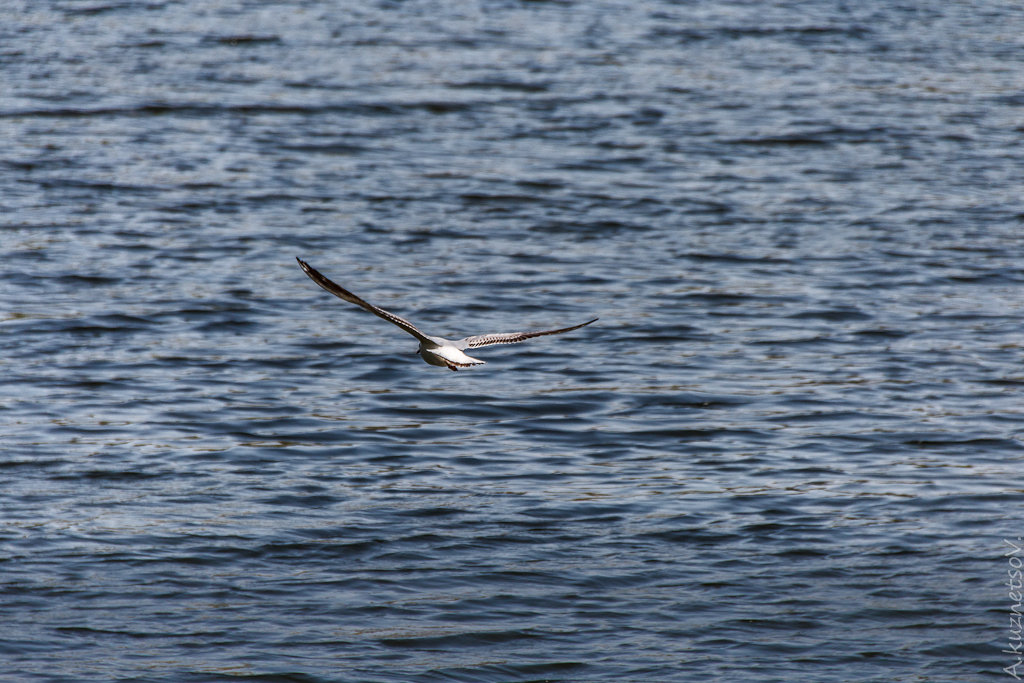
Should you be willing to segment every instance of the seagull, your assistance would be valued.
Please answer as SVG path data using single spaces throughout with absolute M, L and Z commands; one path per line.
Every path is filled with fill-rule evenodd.
M 301 259 L 297 257 L 299 265 L 310 279 L 326 291 L 348 302 L 355 304 L 404 330 L 419 341 L 417 352 L 425 362 L 433 366 L 446 367 L 453 371 L 472 366 L 486 363 L 468 355 L 463 351 L 492 345 L 518 343 L 539 336 L 566 333 L 580 328 L 595 322 L 598 318 L 570 327 L 553 330 L 490 334 L 471 336 L 458 340 L 451 340 L 425 334 L 407 320 L 371 304 L 333 282 Z

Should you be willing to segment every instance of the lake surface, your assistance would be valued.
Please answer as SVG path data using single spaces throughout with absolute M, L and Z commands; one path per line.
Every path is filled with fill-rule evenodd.
M 4 681 L 296 682 L 583 681 L 1013 681 L 1007 545 L 1024 534 L 1024 14 L 1016 3 L 754 2 L 145 2 L 14 0 L 0 8 L 0 649 Z M 368 300 L 448 337 L 599 322 L 567 335 L 479 350 L 487 365 L 454 373 L 422 363 L 412 336 L 320 290 L 297 268 L 296 255 Z

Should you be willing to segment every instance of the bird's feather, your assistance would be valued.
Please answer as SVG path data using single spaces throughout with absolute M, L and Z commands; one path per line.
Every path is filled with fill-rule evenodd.
M 326 291 L 348 302 L 355 304 L 403 329 L 423 343 L 429 345 L 436 345 L 436 343 L 411 323 L 403 318 L 371 304 L 327 278 L 307 263 L 297 257 L 297 261 L 309 278 Z
M 595 319 L 573 326 L 561 329 L 540 331 L 487 334 L 468 337 L 460 341 L 468 348 L 478 348 L 492 345 L 518 343 L 539 336 L 558 334 L 575 330 L 599 320 Z

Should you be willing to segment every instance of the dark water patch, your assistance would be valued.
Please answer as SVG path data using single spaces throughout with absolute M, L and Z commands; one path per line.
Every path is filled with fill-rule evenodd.
M 565 182 L 557 179 L 544 179 L 538 178 L 536 179 L 519 179 L 515 181 L 515 185 L 532 191 L 552 191 L 564 189 L 567 185 Z
M 1024 450 L 1024 444 L 1018 439 L 994 438 L 949 438 L 937 439 L 930 435 L 922 435 L 905 439 L 902 443 L 917 448 L 943 450 L 949 449 L 962 452 L 975 450 L 980 451 L 1017 451 Z
M 680 254 L 680 256 L 697 261 L 733 263 L 754 263 L 770 265 L 781 265 L 791 263 L 790 259 L 771 256 L 746 254 L 735 252 L 722 252 L 718 253 L 702 252 L 691 252 L 687 251 Z
M 64 479 L 77 480 L 84 479 L 84 480 L 117 482 L 124 481 L 140 481 L 158 478 L 171 475 L 171 472 L 134 471 L 94 469 L 73 474 L 55 474 L 51 478 L 55 480 L 60 480 Z
M 261 673 L 228 673 L 217 671 L 194 671 L 186 670 L 180 673 L 181 680 L 187 683 L 202 683 L 219 681 L 236 683 L 240 680 L 249 681 L 256 683 L 325 683 L 331 679 L 327 677 L 312 676 L 299 672 Z
M 238 35 L 210 36 L 204 38 L 204 42 L 223 45 L 236 46 L 275 44 L 282 42 L 280 36 L 274 35 L 259 35 L 237 34 Z
M 281 150 L 296 152 L 304 154 L 349 155 L 358 155 L 371 151 L 372 148 L 360 145 L 336 142 L 332 143 L 297 145 L 293 144 L 287 145 L 281 145 Z
M 522 630 L 517 629 L 501 631 L 473 631 L 437 636 L 416 636 L 381 638 L 376 641 L 382 646 L 395 648 L 432 649 L 450 647 L 484 647 L 511 642 L 543 638 L 547 634 L 534 630 Z
M 530 94 L 548 92 L 552 86 L 552 82 L 531 82 L 494 78 L 490 79 L 449 83 L 448 87 L 459 89 L 482 90 L 498 90 Z
M 69 16 L 76 16 L 74 15 L 87 16 L 99 15 L 120 10 L 131 9 L 130 3 L 98 3 L 80 7 L 73 7 L 69 6 L 60 8 L 63 13 Z
M 360 116 L 400 116 L 407 113 L 424 112 L 435 114 L 456 113 L 471 110 L 475 104 L 456 102 L 430 101 L 393 103 L 389 102 L 355 102 L 343 104 L 312 105 L 203 103 L 185 100 L 180 102 L 154 102 L 118 107 L 53 108 L 29 110 L 14 110 L 0 111 L 0 118 L 93 118 L 100 120 L 121 117 L 133 118 L 142 117 L 180 116 L 188 118 L 207 118 L 220 115 L 295 115 L 350 114 Z
M 734 542 L 739 538 L 735 534 L 719 533 L 699 528 L 681 528 L 670 530 L 647 532 L 638 535 L 639 540 L 649 540 L 674 544 L 701 546 L 714 546 Z
M 787 316 L 793 319 L 817 319 L 836 322 L 872 320 L 874 316 L 857 308 L 850 307 L 841 309 L 835 308 L 803 311 Z
M 875 328 L 871 329 L 863 329 L 854 331 L 853 334 L 857 336 L 869 339 L 892 340 L 902 339 L 912 334 L 912 332 L 904 329 L 880 328 Z
M 598 173 L 608 173 L 634 166 L 641 166 L 649 163 L 645 157 L 634 155 L 619 155 L 608 157 L 598 157 L 560 164 L 557 168 L 564 171 L 582 171 Z
M 643 410 L 655 408 L 666 410 L 670 410 L 678 408 L 697 409 L 730 409 L 749 403 L 751 399 L 738 396 L 731 396 L 719 394 L 707 394 L 696 392 L 679 392 L 667 394 L 659 387 L 651 387 L 652 392 L 648 394 L 634 394 L 631 398 L 632 405 L 639 410 Z
M 91 193 L 105 193 L 109 192 L 150 194 L 155 192 L 158 188 L 147 186 L 93 181 L 74 178 L 56 178 L 52 179 L 45 179 L 37 181 L 38 185 L 45 189 L 68 189 L 85 190 Z
M 264 499 L 259 503 L 266 505 L 290 507 L 308 507 L 312 508 L 332 506 L 341 499 L 328 495 L 292 495 L 286 494 Z
M 544 200 L 527 194 L 496 194 L 474 193 L 465 193 L 459 196 L 462 201 L 468 204 L 477 204 L 491 206 L 506 206 L 512 208 L 517 207 L 521 204 Z
M 411 680 L 420 683 L 450 682 L 467 683 L 490 681 L 526 681 L 557 680 L 566 675 L 575 677 L 593 669 L 593 665 L 584 662 L 566 661 L 554 661 L 550 662 L 527 664 L 504 664 L 492 663 L 474 667 L 444 667 L 412 678 Z

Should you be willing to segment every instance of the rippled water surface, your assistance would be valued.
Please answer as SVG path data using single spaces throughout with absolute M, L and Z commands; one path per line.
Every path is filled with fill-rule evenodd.
M 565 2 L 138 2 L 15 0 L 0 8 L 0 633 L 3 681 L 955 681 L 1012 680 L 1006 542 L 1022 535 L 1024 401 L 1024 12 L 1013 3 Z M 564 326 L 600 316 L 600 322 L 567 335 L 478 350 L 487 365 L 454 373 L 422 363 L 412 336 L 316 288 L 295 265 L 297 255 L 365 298 L 443 336 Z

